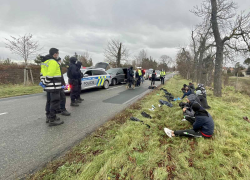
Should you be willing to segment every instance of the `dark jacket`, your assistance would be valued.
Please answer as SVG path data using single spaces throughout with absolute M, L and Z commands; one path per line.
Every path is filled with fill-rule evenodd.
M 128 76 L 128 80 L 131 80 L 129 81 L 133 80 L 134 76 L 134 72 L 132 67 L 128 69 L 128 74 L 127 72 Z
M 155 81 L 156 75 L 156 73 L 152 73 L 152 77 L 151 77 L 153 81 Z
M 206 95 L 205 94 L 201 94 L 197 96 L 200 102 L 200 105 L 205 109 L 209 109 L 210 107 L 207 102 Z
M 197 103 L 201 105 L 201 103 L 199 99 L 196 95 L 192 94 L 188 96 L 189 103 L 187 103 L 185 107 L 187 108 L 184 114 L 187 115 L 191 116 L 189 117 L 194 117 L 195 112 L 193 111 L 192 106 L 193 104 Z
M 136 78 L 140 78 L 139 73 L 140 72 L 136 71 Z
M 71 80 L 77 80 L 81 78 L 81 75 L 78 68 L 77 69 L 76 61 L 70 61 L 70 63 L 67 74 L 70 81 Z
M 188 96 L 194 93 L 192 91 L 190 88 L 187 92 L 185 92 L 182 98 L 182 99 L 186 96 Z
M 198 112 L 196 112 L 195 115 L 195 121 L 193 125 L 193 129 L 196 131 L 200 131 L 201 132 L 203 136 L 207 137 L 211 137 L 214 131 L 214 122 L 210 114 L 208 112 L 207 115 L 203 115 Z

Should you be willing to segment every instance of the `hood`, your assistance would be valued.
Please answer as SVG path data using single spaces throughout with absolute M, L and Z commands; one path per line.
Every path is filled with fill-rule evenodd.
M 108 63 L 104 62 L 100 62 L 96 64 L 95 67 L 96 68 L 101 68 L 106 70 L 109 65 Z
M 77 58 L 75 57 L 70 57 L 70 62 L 71 64 L 75 64 L 77 60 Z
M 44 62 L 50 59 L 54 59 L 54 57 L 48 54 L 49 55 L 43 56 L 40 57 L 42 58 L 41 62 Z
M 76 66 L 80 69 L 82 65 L 82 62 L 78 61 L 77 60 Z
M 196 95 L 192 94 L 188 96 L 188 100 L 191 102 L 194 102 L 196 99 Z

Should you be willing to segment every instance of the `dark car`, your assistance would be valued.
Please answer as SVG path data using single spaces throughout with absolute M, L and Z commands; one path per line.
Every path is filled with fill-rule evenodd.
M 111 79 L 111 84 L 114 85 L 128 81 L 127 80 L 127 68 L 112 68 L 106 71 L 106 72 L 111 75 L 112 81 Z

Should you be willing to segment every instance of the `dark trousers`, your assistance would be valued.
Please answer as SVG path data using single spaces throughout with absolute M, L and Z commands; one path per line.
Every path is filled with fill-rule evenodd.
M 139 76 L 137 79 L 137 86 L 140 86 L 140 82 L 141 78 Z
M 58 89 L 57 91 L 51 92 L 47 92 L 47 100 L 45 109 L 46 111 L 46 116 L 50 118 L 55 118 L 56 116 L 56 112 L 59 108 L 60 110 L 60 92 Z
M 152 85 L 150 86 L 155 85 L 155 79 L 152 79 L 151 84 Z
M 71 99 L 71 103 L 75 102 L 75 101 L 78 97 L 79 91 L 79 87 L 78 83 L 72 83 L 71 86 L 71 90 L 70 95 Z
M 195 137 L 203 137 L 200 131 L 196 132 L 192 129 L 188 129 L 190 130 L 180 130 L 174 131 L 175 136 L 180 136 Z
M 134 81 L 133 79 L 129 79 L 128 81 L 128 85 L 130 89 L 132 85 L 133 85 Z
M 80 99 L 81 91 L 81 78 L 78 83 L 79 83 L 78 86 L 78 91 L 77 98 L 75 99 Z
M 164 84 L 164 77 L 160 77 L 161 81 L 161 84 Z
M 61 111 L 65 111 L 66 109 L 65 105 L 66 103 L 66 98 L 63 88 L 60 92 L 60 109 Z

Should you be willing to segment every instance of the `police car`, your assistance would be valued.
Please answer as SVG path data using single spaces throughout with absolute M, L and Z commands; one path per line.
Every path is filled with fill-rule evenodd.
M 98 63 L 94 66 L 96 67 L 85 68 L 81 68 L 81 72 L 83 73 L 83 77 L 81 80 L 82 82 L 81 89 L 83 89 L 81 90 L 94 88 L 101 87 L 105 89 L 108 89 L 112 79 L 111 76 L 105 71 L 106 67 L 107 69 L 108 63 Z M 66 83 L 66 86 L 64 90 L 65 93 L 70 93 L 71 85 L 68 84 L 68 79 L 67 74 L 66 72 L 63 76 Z

